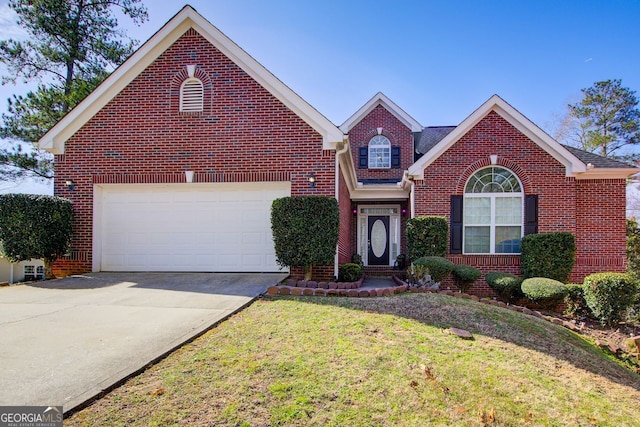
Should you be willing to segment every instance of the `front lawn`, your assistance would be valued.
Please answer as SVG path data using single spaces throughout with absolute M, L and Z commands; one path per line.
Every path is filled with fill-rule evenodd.
M 65 421 L 65 425 L 174 425 L 258 426 L 277 425 L 368 426 L 469 425 L 640 426 L 640 377 L 623 367 L 577 335 L 561 327 L 527 315 L 476 302 L 434 294 L 409 294 L 382 298 L 279 298 L 261 300 Z M 452 326 L 473 332 L 475 339 L 468 342 L 446 332 Z

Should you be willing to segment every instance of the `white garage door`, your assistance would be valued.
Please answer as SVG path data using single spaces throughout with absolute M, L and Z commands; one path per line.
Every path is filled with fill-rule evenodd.
M 271 272 L 280 271 L 275 259 L 275 254 L 271 231 L 270 216 L 271 203 L 276 198 L 290 195 L 290 182 L 272 183 L 171 184 L 161 185 L 106 185 L 97 187 L 95 196 L 94 241 L 94 271 L 177 271 L 222 272 Z

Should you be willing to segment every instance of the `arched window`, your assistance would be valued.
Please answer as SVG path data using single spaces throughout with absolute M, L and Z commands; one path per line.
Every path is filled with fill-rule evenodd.
M 391 165 L 391 143 L 387 137 L 380 135 L 376 135 L 369 141 L 368 148 L 368 168 L 390 169 Z
M 468 181 L 465 187 L 463 210 L 463 241 L 464 253 L 501 254 L 520 253 L 520 243 L 523 233 L 523 196 L 522 187 L 517 177 L 510 171 L 497 165 L 478 170 Z
M 183 82 L 180 89 L 180 112 L 202 112 L 204 103 L 203 101 L 204 95 L 204 90 L 202 82 L 196 78 L 189 78 Z

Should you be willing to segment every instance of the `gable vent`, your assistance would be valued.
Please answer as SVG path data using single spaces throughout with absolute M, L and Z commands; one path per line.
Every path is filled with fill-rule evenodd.
M 203 112 L 203 103 L 204 91 L 202 82 L 196 78 L 191 78 L 184 81 L 181 87 L 180 96 L 180 111 L 190 113 L 199 112 Z

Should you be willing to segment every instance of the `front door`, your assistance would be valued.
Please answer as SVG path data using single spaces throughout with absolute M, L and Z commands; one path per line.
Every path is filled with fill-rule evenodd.
M 389 265 L 389 216 L 368 216 L 368 265 Z

